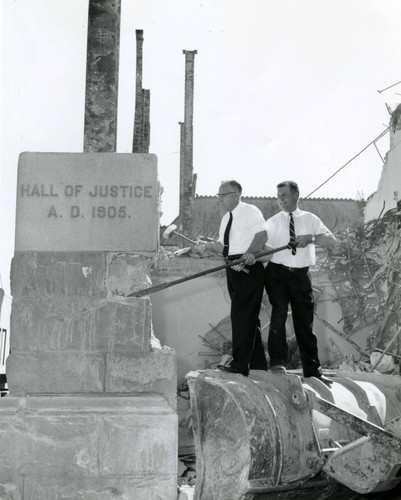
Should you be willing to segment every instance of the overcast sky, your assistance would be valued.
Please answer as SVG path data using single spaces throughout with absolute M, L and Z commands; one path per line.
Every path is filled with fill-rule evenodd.
M 379 94 L 379 91 L 401 80 L 401 1 L 392 0 L 122 0 L 118 137 L 117 152 L 131 152 L 132 143 L 135 87 L 135 29 L 144 29 L 143 87 L 151 92 L 151 152 L 157 154 L 160 181 L 164 189 L 162 200 L 162 223 L 169 224 L 178 213 L 179 163 L 179 123 L 184 117 L 184 50 L 198 50 L 195 61 L 194 140 L 194 172 L 198 174 L 197 193 L 204 196 L 216 193 L 221 179 L 234 178 L 241 182 L 246 195 L 275 196 L 275 185 L 284 178 L 299 181 L 302 195 L 307 195 L 384 130 L 390 118 L 385 103 L 393 107 L 400 100 L 401 84 Z M 88 0 L 1 0 L 1 84 L 1 231 L 0 270 L 3 286 L 7 292 L 10 262 L 14 251 L 14 224 L 16 181 L 18 154 L 23 151 L 82 152 L 83 134 Z M 371 147 L 312 197 L 366 197 L 376 190 L 383 164 L 375 148 Z M 389 147 L 387 135 L 377 145 L 383 157 Z

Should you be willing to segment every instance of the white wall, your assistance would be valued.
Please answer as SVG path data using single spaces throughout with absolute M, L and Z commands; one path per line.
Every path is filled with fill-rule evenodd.
M 371 198 L 367 202 L 365 209 L 365 223 L 382 215 L 389 210 L 395 208 L 399 200 L 401 200 L 401 131 L 397 131 L 394 138 L 393 146 L 389 151 L 386 158 L 377 190 Z
M 199 336 L 204 336 L 211 328 L 210 324 L 215 325 L 229 314 L 229 298 L 226 289 L 225 277 L 207 275 L 177 285 L 151 295 L 154 333 L 161 343 L 175 349 L 177 357 L 177 379 L 179 384 L 189 370 L 203 369 L 205 361 L 220 361 L 220 357 L 212 356 L 200 356 L 200 352 L 215 352 L 203 344 L 202 340 Z

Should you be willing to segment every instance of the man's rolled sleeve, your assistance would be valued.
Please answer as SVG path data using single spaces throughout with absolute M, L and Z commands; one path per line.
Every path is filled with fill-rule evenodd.
M 327 234 L 331 234 L 331 232 L 324 224 L 320 219 L 319 217 L 315 216 L 312 225 L 313 231 L 313 235 Z

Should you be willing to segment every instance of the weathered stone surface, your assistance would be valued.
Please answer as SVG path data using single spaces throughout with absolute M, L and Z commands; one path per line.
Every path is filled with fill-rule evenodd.
M 12 352 L 8 358 L 7 363 L 8 386 L 11 394 L 16 395 L 36 394 L 107 393 L 122 393 L 126 394 L 145 393 L 157 393 L 163 395 L 169 402 L 172 408 L 176 408 L 176 363 L 175 352 L 168 348 L 162 348 L 140 353 L 132 351 L 106 353 L 61 351 L 43 352 L 28 352 L 24 351 Z
M 11 348 L 13 352 L 17 350 L 49 352 L 48 351 L 74 350 L 83 353 L 92 351 L 109 352 L 116 350 L 141 351 L 149 351 L 150 347 L 151 318 L 150 301 L 139 299 L 122 300 L 114 299 L 99 299 L 62 300 L 55 298 L 25 298 L 14 299 L 11 320 L 11 326 L 13 334 L 11 338 Z
M 99 249 L 106 251 L 136 252 L 153 254 L 158 250 L 159 236 L 159 186 L 157 176 L 157 158 L 154 154 L 100 153 L 22 153 L 19 158 L 17 188 L 16 230 L 15 247 L 16 251 L 95 251 Z
M 0 417 L 2 424 L 0 428 L 0 498 L 49 500 L 73 498 L 91 499 L 126 498 L 176 499 L 177 449 L 177 416 L 161 395 L 134 396 L 40 397 L 18 398 L 9 396 L 0 400 Z
M 80 393 L 104 392 L 105 361 L 105 355 L 101 353 L 83 353 L 66 351 L 48 352 L 41 352 L 12 352 L 7 359 L 7 377 L 10 394 L 17 395 L 33 394 Z
M 172 438 L 178 431 L 173 427 L 177 423 L 174 416 L 161 418 L 148 414 L 139 418 L 128 416 L 114 418 L 109 416 L 105 418 L 102 427 L 100 473 L 107 475 L 128 475 L 135 471 L 140 474 L 150 474 L 154 471 L 165 474 L 173 474 L 176 470 L 176 465 L 173 460 L 177 452 L 177 440 Z M 134 446 L 136 452 L 130 447 Z M 130 442 L 131 446 L 126 445 Z
M 138 290 L 145 288 L 151 284 L 150 277 L 149 279 L 151 261 L 137 255 L 124 253 L 117 254 L 107 253 L 107 266 L 106 287 L 109 294 L 114 295 L 120 295 L 125 296 Z
M 119 475 L 105 478 L 104 477 L 94 478 L 70 476 L 57 477 L 29 477 L 24 482 L 24 490 L 29 491 L 29 496 L 25 495 L 24 500 L 94 500 L 128 499 L 139 500 L 176 500 L 177 494 L 176 478 L 171 475 L 157 474 L 140 476 L 133 478 Z M 0 496 L 4 500 L 18 500 L 23 497 L 6 497 Z M 2 490 L 0 485 L 0 495 Z
M 11 278 L 11 290 L 14 298 L 35 296 L 46 297 L 50 296 L 103 298 L 113 295 L 125 295 L 149 285 L 149 268 L 151 261 L 147 258 L 136 254 L 105 252 L 16 252 L 12 261 Z
M 115 152 L 117 145 L 117 119 L 120 34 L 121 0 L 90 0 L 89 5 L 87 51 L 87 62 L 85 108 L 84 146 L 85 152 Z
M 95 297 L 104 297 L 108 294 L 105 286 L 106 264 L 106 252 L 16 252 L 12 261 L 11 274 L 11 290 L 14 298 L 25 296 L 41 296 L 58 295 L 70 297 L 78 296 Z
M 159 188 L 155 156 L 147 154 L 81 154 L 25 153 L 20 156 L 18 178 L 16 248 L 11 274 L 13 301 L 11 324 L 11 353 L 7 361 L 7 376 L 10 395 L 0 400 L 0 498 L 13 500 L 128 499 L 176 500 L 177 456 L 176 371 L 174 351 L 162 348 L 153 335 L 150 299 L 128 298 L 129 294 L 149 285 L 149 269 L 159 245 Z M 104 1 L 90 3 L 104 10 Z
M 166 347 L 160 349 L 154 349 L 149 353 L 108 353 L 106 360 L 105 391 L 115 393 L 154 392 L 162 394 L 166 397 L 172 408 L 176 408 L 176 359 L 174 350 Z

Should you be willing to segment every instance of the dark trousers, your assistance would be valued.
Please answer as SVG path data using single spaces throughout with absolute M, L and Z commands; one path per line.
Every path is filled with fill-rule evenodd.
M 285 326 L 289 304 L 291 305 L 292 315 L 296 338 L 300 353 L 304 377 L 318 376 L 320 364 L 318 357 L 317 340 L 313 332 L 314 302 L 310 273 L 307 269 L 291 271 L 283 266 L 269 262 L 265 271 L 265 286 L 272 308 L 268 342 L 268 350 L 270 358 L 270 366 L 278 364 L 286 365 L 288 350 Z
M 264 349 L 261 338 L 259 315 L 264 287 L 264 271 L 262 263 L 257 263 L 251 266 L 245 266 L 249 273 L 241 271 L 236 271 L 230 268 L 226 269 L 228 291 L 231 299 L 231 312 L 230 312 L 232 328 L 233 352 L 233 360 L 231 364 L 238 369 L 247 373 L 250 369 L 263 370 L 267 370 L 267 362 Z

